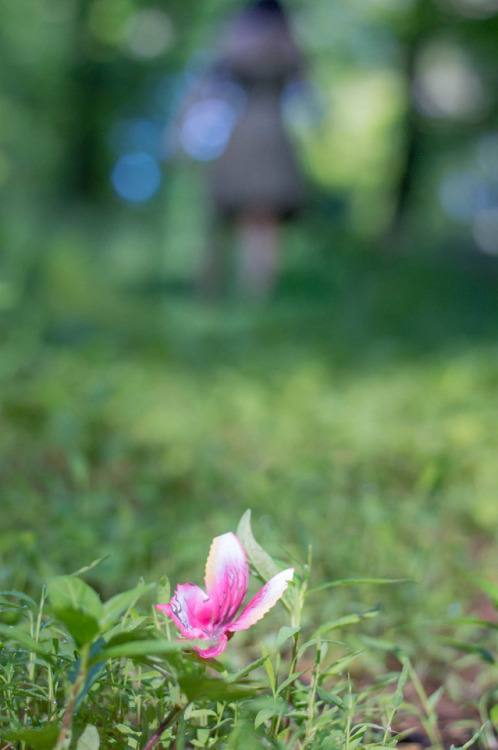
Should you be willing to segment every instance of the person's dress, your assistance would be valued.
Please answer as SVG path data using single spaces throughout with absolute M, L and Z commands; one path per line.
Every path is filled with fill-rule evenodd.
M 297 212 L 304 205 L 304 186 L 291 144 L 285 131 L 281 111 L 281 96 L 287 83 L 298 75 L 301 67 L 301 57 L 293 41 L 285 19 L 254 11 L 248 11 L 241 15 L 233 25 L 227 38 L 223 69 L 240 84 L 247 97 L 245 112 L 235 127 L 225 150 L 213 164 L 211 174 L 211 196 L 216 212 L 225 217 L 237 217 L 250 214 L 269 214 L 283 219 Z

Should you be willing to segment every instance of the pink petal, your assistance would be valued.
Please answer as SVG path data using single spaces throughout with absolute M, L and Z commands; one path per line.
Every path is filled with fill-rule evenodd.
M 178 585 L 169 604 L 160 604 L 155 607 L 171 617 L 179 628 L 183 636 L 187 638 L 206 638 L 211 628 L 213 617 L 213 604 L 209 597 L 197 586 L 190 583 Z
M 210 641 L 215 645 L 211 645 L 206 649 L 202 649 L 198 647 L 195 647 L 201 657 L 205 658 L 216 657 L 225 650 L 227 643 L 228 637 L 222 633 L 219 637 L 218 642 Z
M 293 579 L 294 568 L 289 568 L 271 578 L 253 598 L 244 609 L 241 614 L 234 623 L 230 625 L 228 629 L 230 632 L 243 630 L 248 628 L 262 618 L 276 603 L 281 597 L 288 586 L 288 582 Z
M 234 617 L 244 598 L 247 591 L 248 581 L 248 566 L 245 551 L 235 534 L 229 532 L 213 539 L 206 566 L 205 577 L 206 590 L 213 603 L 213 610 L 215 611 L 214 626 L 222 627 L 230 623 Z

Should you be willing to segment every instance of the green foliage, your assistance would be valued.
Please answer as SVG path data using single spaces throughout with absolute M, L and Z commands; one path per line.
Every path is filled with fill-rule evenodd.
M 0 590 L 0 735 L 3 745 L 25 750 L 67 745 L 76 750 L 139 748 L 172 716 L 162 735 L 163 746 L 327 750 L 392 748 L 412 725 L 434 746 L 496 748 L 496 623 L 489 601 L 498 602 L 496 582 L 498 360 L 495 258 L 476 252 L 473 220 L 446 216 L 439 193 L 447 174 L 477 174 L 487 197 L 497 192 L 479 148 L 495 127 L 496 14 L 487 2 L 296 2 L 293 8 L 322 119 L 293 133 L 311 179 L 308 215 L 282 231 L 282 277 L 274 300 L 263 309 L 234 300 L 207 307 L 189 293 L 206 241 L 198 170 L 170 161 L 163 163 L 163 193 L 139 208 L 118 202 L 110 186 L 115 126 L 124 118 L 154 117 L 156 83 L 177 81 L 234 3 L 144 3 L 133 0 L 0 0 L 2 141 L 0 151 L 2 202 L 0 309 L 1 475 Z M 170 580 L 199 580 L 198 553 L 214 535 L 230 529 L 249 505 L 237 529 L 256 575 L 266 581 L 284 560 L 296 568 L 296 586 L 253 634 L 237 633 L 223 658 L 208 667 L 176 640 L 173 627 L 151 610 L 152 603 L 170 600 Z M 406 92 L 419 90 L 419 75 L 446 47 L 474 85 L 468 102 L 483 100 L 468 120 L 411 110 Z M 156 59 L 130 55 L 129 35 L 141 13 L 153 9 L 166 14 L 172 27 L 171 46 Z M 410 151 L 419 155 L 401 223 L 394 222 Z M 449 737 L 440 726 L 446 700 L 463 711 L 459 734 Z M 72 730 L 60 736 L 64 716 Z
M 3 600 L 20 613 L 16 626 L 1 625 L 0 632 L 6 643 L 0 645 L 2 689 L 1 739 L 34 750 L 90 750 L 121 745 L 124 734 L 131 749 L 139 746 L 152 750 L 160 740 L 213 748 L 239 747 L 243 735 L 245 747 L 333 748 L 339 745 L 373 750 L 394 747 L 406 717 L 415 712 L 434 747 L 440 744 L 436 710 L 444 686 L 429 696 L 410 660 L 397 649 L 401 668 L 362 689 L 355 689 L 350 671 L 375 643 L 374 637 L 366 648 L 355 650 L 347 642 L 347 630 L 353 626 L 364 627 L 379 609 L 340 617 L 311 628 L 307 612 L 307 591 L 319 599 L 335 583 L 342 588 L 344 579 L 309 588 L 312 572 L 310 551 L 301 577 L 297 577 L 289 594 L 288 610 L 292 621 L 308 625 L 282 624 L 275 639 L 262 644 L 262 657 L 239 669 L 232 669 L 231 642 L 222 662 L 200 658 L 191 650 L 195 642 L 171 640 L 153 613 L 136 609 L 137 600 L 152 587 L 142 583 L 103 602 L 93 589 L 77 575 L 52 577 L 46 582 L 47 606 L 43 595 L 39 606 L 29 597 L 14 591 L 2 592 Z M 241 523 L 252 565 L 263 560 L 268 569 L 278 569 L 271 556 L 253 539 L 247 512 Z M 387 584 L 387 580 L 370 578 L 348 581 L 354 585 Z M 476 729 L 464 747 L 469 748 L 484 736 L 484 727 Z M 16 647 L 15 659 L 6 658 L 5 644 Z M 410 689 L 419 699 L 420 707 L 405 698 Z M 332 641 L 327 637 L 331 631 L 339 631 L 342 641 Z M 90 565 L 77 572 L 88 574 L 95 566 Z M 458 625 L 482 624 L 459 619 Z M 67 643 L 73 638 L 77 651 Z M 23 720 L 29 707 L 29 723 Z

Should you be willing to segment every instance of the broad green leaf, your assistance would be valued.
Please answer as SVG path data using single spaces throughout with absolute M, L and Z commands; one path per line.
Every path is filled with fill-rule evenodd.
M 53 661 L 53 655 L 44 648 L 35 640 L 23 630 L 16 626 L 11 626 L 0 623 L 0 634 L 6 639 L 14 642 L 30 651 L 35 653 L 40 657 L 48 661 Z
M 132 607 L 141 596 L 147 591 L 154 587 L 154 584 L 145 585 L 142 580 L 135 588 L 116 595 L 103 604 L 103 614 L 100 620 L 100 628 L 104 630 L 114 625 L 125 611 Z
M 76 750 L 99 750 L 100 745 L 100 741 L 98 731 L 94 725 L 88 724 L 85 728 L 76 745 Z
M 144 616 L 135 616 L 131 619 L 127 619 L 126 628 L 127 629 L 123 630 L 123 625 L 120 621 L 110 628 L 105 631 L 107 641 L 108 645 L 112 639 L 113 642 L 116 638 L 129 637 L 131 633 L 148 633 L 150 637 L 150 631 L 146 631 L 142 626 L 148 621 L 148 618 Z M 138 639 L 136 635 L 134 639 Z
M 57 739 L 60 728 L 53 723 L 42 728 L 27 728 L 20 730 L 10 730 L 6 732 L 2 732 L 2 739 L 12 742 L 22 741 L 35 750 L 52 750 Z
M 133 642 L 135 643 L 154 640 L 155 643 L 158 639 L 151 639 L 151 630 L 144 628 L 134 628 L 126 631 L 120 631 L 111 638 L 104 642 L 105 649 L 107 649 Z M 99 652 L 103 649 L 100 647 Z
M 97 620 L 90 616 L 82 612 L 71 609 L 59 610 L 55 611 L 57 618 L 66 625 L 67 629 L 78 645 L 79 646 L 89 643 L 93 640 L 99 632 L 99 625 Z
M 330 588 L 351 585 L 363 585 L 367 584 L 380 585 L 386 585 L 410 582 L 415 582 L 411 579 L 405 578 L 400 579 L 380 578 L 353 578 L 351 579 L 340 579 L 328 582 L 312 588 L 308 590 L 306 596 L 316 592 Z
M 255 729 L 256 729 L 265 722 L 271 718 L 275 715 L 275 708 L 264 708 L 257 712 L 255 717 L 254 724 Z
M 47 580 L 47 592 L 52 609 L 56 617 L 63 622 L 79 646 L 92 641 L 99 632 L 99 621 L 103 612 L 103 606 L 96 592 L 78 577 L 70 576 L 56 576 Z
M 360 614 L 353 614 L 344 616 L 335 620 L 326 622 L 319 627 L 313 634 L 312 638 L 317 638 L 330 631 L 356 624 L 366 619 L 371 619 L 379 614 L 379 609 L 377 608 Z
M 251 511 L 249 508 L 241 517 L 237 530 L 237 536 L 241 542 L 254 568 L 265 582 L 278 573 L 279 569 L 271 557 L 256 541 L 252 533 L 251 526 Z
M 300 627 L 282 626 L 279 631 L 276 643 L 277 647 L 279 647 L 287 640 L 295 635 L 300 632 Z
M 189 646 L 191 642 L 187 643 L 181 643 L 170 641 L 166 639 L 151 639 L 147 640 L 137 640 L 108 647 L 104 649 L 96 656 L 96 660 L 100 660 L 125 657 L 130 658 L 176 653 Z
M 226 701 L 235 701 L 250 697 L 254 695 L 254 689 L 246 686 L 242 686 L 227 682 L 221 679 L 202 677 L 195 675 L 188 674 L 180 677 L 179 682 L 181 689 L 185 694 L 190 702 L 204 699 Z
M 56 576 L 47 579 L 47 591 L 51 606 L 56 613 L 60 610 L 73 610 L 81 612 L 98 621 L 102 617 L 103 611 L 103 606 L 98 595 L 91 587 L 78 577 L 72 576 Z
M 280 572 L 276 564 L 270 556 L 259 544 L 255 539 L 252 533 L 251 526 L 251 511 L 249 508 L 241 518 L 237 530 L 237 536 L 242 544 L 252 565 L 260 577 L 265 582 Z M 281 600 L 288 611 L 291 611 L 291 606 L 289 594 L 285 592 Z

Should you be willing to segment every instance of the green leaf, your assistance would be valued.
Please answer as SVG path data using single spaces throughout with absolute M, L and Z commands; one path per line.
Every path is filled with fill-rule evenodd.
M 439 639 L 444 643 L 452 647 L 467 653 L 471 653 L 479 655 L 484 661 L 491 664 L 495 664 L 495 659 L 492 653 L 484 647 L 479 646 L 475 644 L 462 642 L 451 638 L 443 637 Z
M 142 580 L 134 589 L 118 594 L 103 604 L 103 614 L 100 620 L 100 627 L 103 631 L 116 623 L 124 612 L 133 606 L 142 595 L 154 587 L 154 584 L 145 585 Z
M 109 554 L 98 558 L 88 565 L 81 568 L 70 575 L 75 576 L 79 576 L 87 572 L 88 572 L 96 567 L 101 563 L 106 560 L 111 556 Z
M 489 716 L 491 721 L 496 728 L 498 728 L 498 703 L 497 703 L 490 709 Z
M 293 673 L 285 680 L 279 685 L 277 691 L 276 690 L 277 695 L 281 693 L 291 684 L 297 679 L 304 674 L 310 670 L 314 666 L 311 663 L 309 666 L 302 670 L 298 672 Z
M 76 750 L 99 750 L 100 745 L 100 741 L 98 731 L 94 725 L 88 724 L 85 728 L 77 743 Z
M 26 602 L 29 606 L 34 608 L 38 608 L 38 603 L 34 601 L 31 597 L 21 592 L 14 590 L 0 590 L 0 596 L 13 596 L 17 598 Z
M 492 629 L 498 629 L 498 623 L 496 622 L 475 617 L 458 617 L 456 618 L 446 618 L 440 622 L 443 622 L 452 624 L 465 625 L 474 625 L 480 627 Z
M 59 610 L 55 611 L 57 618 L 66 625 L 67 629 L 78 645 L 79 646 L 92 642 L 99 632 L 99 625 L 97 620 L 90 616 L 82 612 L 71 609 Z
M 453 750 L 468 750 L 471 746 L 475 744 L 487 727 L 487 723 L 484 723 L 474 734 L 465 744 L 461 746 L 456 748 L 452 745 Z
M 99 631 L 99 621 L 103 613 L 103 606 L 96 592 L 78 577 L 70 576 L 56 576 L 47 580 L 47 591 L 52 609 L 56 617 L 63 622 L 79 646 L 92 641 Z
M 157 585 L 156 599 L 157 603 L 161 603 L 168 602 L 171 597 L 171 585 L 168 578 L 165 574 L 164 576 L 162 576 Z
M 262 646 L 263 656 L 265 657 L 264 666 L 268 676 L 272 693 L 275 694 L 276 686 L 275 674 L 272 662 L 268 653 L 263 644 Z
M 331 693 L 320 686 L 317 686 L 317 693 L 320 699 L 325 703 L 329 705 L 333 705 L 337 707 L 342 711 L 346 711 L 346 707 L 343 701 L 337 696 Z
M 408 660 L 405 660 L 398 680 L 395 692 L 393 698 L 392 704 L 394 709 L 399 709 L 403 701 L 404 693 L 409 674 L 409 668 L 410 664 Z
M 2 733 L 2 738 L 10 742 L 22 741 L 35 750 L 52 750 L 57 739 L 60 728 L 53 723 L 42 728 L 27 728 L 20 730 L 12 730 Z
M 252 533 L 251 526 L 251 511 L 249 508 L 241 518 L 237 530 L 237 536 L 241 542 L 254 568 L 265 582 L 267 581 L 279 572 L 278 567 L 270 556 L 256 541 Z
M 324 672 L 328 675 L 335 675 L 343 671 L 346 665 L 355 659 L 361 654 L 365 652 L 363 649 L 357 651 L 347 655 L 330 665 Z
M 52 661 L 54 657 L 50 652 L 46 651 L 42 646 L 23 630 L 19 627 L 6 625 L 0 623 L 0 635 L 3 635 L 7 640 L 12 641 L 32 652 L 36 653 L 40 657 L 48 661 Z
M 445 685 L 442 685 L 432 693 L 427 699 L 427 704 L 430 708 L 430 709 L 434 711 L 437 704 L 441 698 L 445 689 Z
M 105 666 L 105 661 L 99 660 L 98 656 L 105 645 L 105 640 L 101 637 L 91 645 L 88 656 L 89 660 L 89 666 L 87 670 L 84 683 L 77 697 L 74 707 L 76 711 L 83 701 L 90 690 L 93 684 L 97 681 Z M 73 663 L 66 674 L 73 685 L 78 678 L 81 666 L 81 657 Z
M 116 658 L 139 658 L 149 656 L 176 653 L 190 646 L 194 642 L 185 643 L 181 643 L 170 641 L 166 639 L 151 639 L 147 640 L 135 640 L 124 643 L 111 646 L 104 649 L 96 656 L 96 660 L 100 660 Z
M 366 584 L 381 585 L 386 585 L 410 582 L 414 583 L 413 579 L 405 578 L 400 579 L 380 578 L 354 578 L 350 579 L 340 579 L 333 581 L 327 582 L 316 587 L 309 589 L 306 596 L 316 592 L 330 588 L 351 585 L 362 585 Z
M 366 619 L 371 619 L 379 614 L 379 609 L 375 608 L 364 613 L 354 614 L 344 616 L 335 620 L 326 622 L 319 627 L 312 636 L 312 638 L 317 638 L 331 631 L 356 624 Z
M 247 666 L 236 672 L 231 674 L 226 678 L 226 683 L 235 682 L 241 678 L 247 676 L 250 672 L 259 667 L 263 665 L 267 657 L 266 656 L 262 656 Z
M 78 577 L 72 576 L 56 576 L 47 579 L 47 592 L 53 610 L 73 610 L 85 613 L 98 621 L 103 613 L 103 606 L 98 595 L 91 587 Z
M 299 627 L 282 626 L 279 631 L 276 642 L 277 647 L 280 647 L 285 641 L 299 633 L 302 628 Z
M 260 577 L 265 582 L 280 572 L 276 564 L 270 556 L 259 544 L 255 539 L 252 533 L 251 526 L 251 511 L 249 508 L 241 518 L 237 530 L 237 536 L 242 544 L 252 565 Z M 281 600 L 288 611 L 291 611 L 291 606 L 289 594 L 285 592 Z
M 498 608 L 498 585 L 489 581 L 483 580 L 481 579 L 477 582 L 482 589 L 493 601 L 494 605 Z
M 196 675 L 188 674 L 180 677 L 179 682 L 181 689 L 185 694 L 189 701 L 193 701 L 205 699 L 211 700 L 232 701 L 240 700 L 254 696 L 254 689 L 248 687 L 227 682 L 221 679 L 201 677 L 197 674 Z
M 262 724 L 271 718 L 275 715 L 275 708 L 264 708 L 257 712 L 255 717 L 254 724 L 255 730 Z
M 331 639 L 327 639 L 320 637 L 314 638 L 301 644 L 298 650 L 298 655 L 301 656 L 308 649 L 313 646 L 315 646 L 328 643 L 332 643 L 343 647 L 345 645 L 343 642 Z

